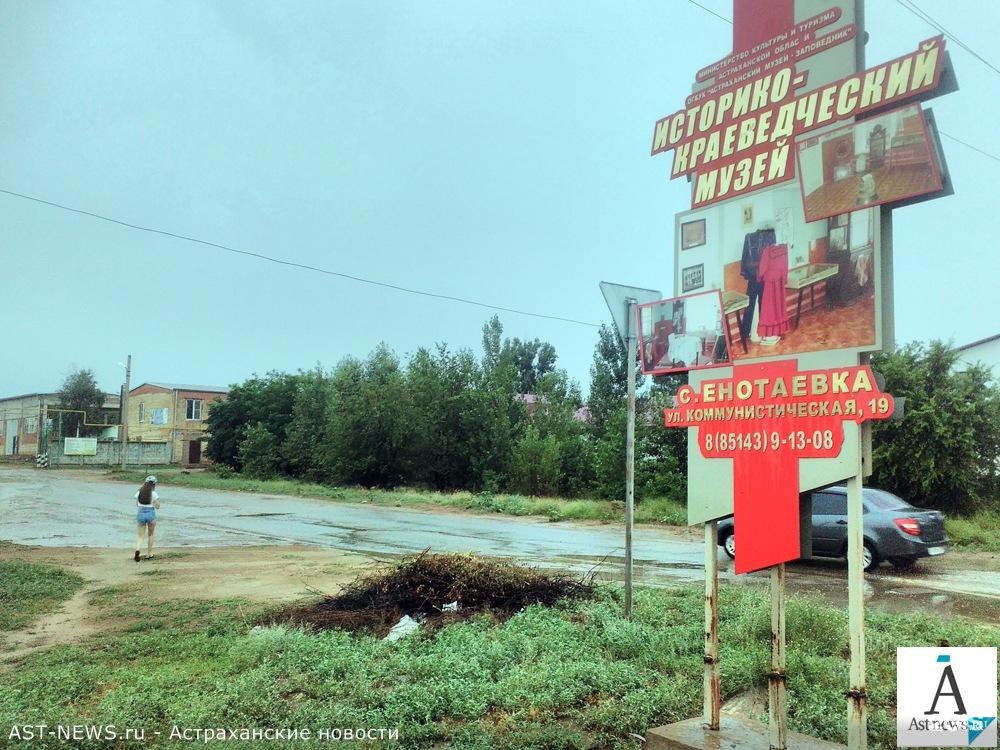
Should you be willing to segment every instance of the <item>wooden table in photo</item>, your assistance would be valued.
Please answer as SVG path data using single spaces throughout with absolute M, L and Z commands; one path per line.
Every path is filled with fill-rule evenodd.
M 727 290 L 722 292 L 724 314 L 727 328 L 729 325 L 729 315 L 735 313 L 737 317 L 738 328 L 740 335 L 740 340 L 745 354 L 748 351 L 746 339 L 743 330 L 743 324 L 742 311 L 748 308 L 749 304 L 749 298 L 747 294 Z
M 798 291 L 798 295 L 794 327 L 797 328 L 799 324 L 803 294 L 806 288 L 810 289 L 811 309 L 815 308 L 815 287 L 819 282 L 824 281 L 836 275 L 840 271 L 837 263 L 811 263 L 789 269 L 786 288 Z M 829 305 L 829 296 L 826 297 Z

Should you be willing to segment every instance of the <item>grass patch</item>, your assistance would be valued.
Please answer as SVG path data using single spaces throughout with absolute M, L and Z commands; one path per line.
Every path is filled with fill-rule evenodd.
M 288 479 L 256 480 L 237 475 L 222 476 L 210 471 L 188 473 L 168 469 L 155 472 L 160 484 L 165 486 L 174 485 L 210 490 L 234 491 L 316 498 L 348 503 L 366 503 L 383 506 L 401 507 L 446 508 L 477 513 L 544 517 L 551 521 L 596 521 L 604 523 L 624 523 L 624 503 L 606 500 L 549 498 L 485 492 L 474 493 L 463 491 L 450 493 L 410 489 L 382 490 L 331 486 Z M 648 498 L 636 503 L 635 522 L 686 526 L 686 507 L 684 502 L 669 498 Z M 112 477 L 140 484 L 147 474 L 143 471 L 130 470 L 125 472 L 116 471 L 109 473 Z
M 18 630 L 38 616 L 55 610 L 64 601 L 74 594 L 84 584 L 84 579 L 76 574 L 52 565 L 32 563 L 16 559 L 0 560 L 0 631 Z
M 983 510 L 969 516 L 951 517 L 946 518 L 946 531 L 951 543 L 957 547 L 973 550 L 980 550 L 992 552 L 1000 552 L 1000 512 L 989 510 Z
M 95 723 L 146 728 L 149 746 L 169 747 L 166 737 L 152 738 L 152 731 L 181 727 L 398 727 L 400 747 L 457 747 L 640 748 L 632 736 L 652 726 L 698 715 L 701 709 L 703 600 L 700 587 L 637 591 L 634 620 L 622 619 L 619 587 L 600 586 L 594 599 L 530 606 L 502 623 L 482 616 L 389 644 L 367 635 L 334 630 L 312 632 L 290 627 L 250 628 L 238 602 L 149 602 L 121 595 L 137 589 L 120 586 L 97 593 L 109 616 L 136 621 L 136 630 L 103 637 L 98 643 L 59 647 L 30 656 L 5 678 L 0 695 L 0 725 L 43 723 Z M 845 741 L 845 689 L 848 683 L 846 615 L 814 599 L 792 596 L 787 610 L 790 728 L 835 741 Z M 931 615 L 868 614 L 869 725 L 873 749 L 894 747 L 895 648 L 908 645 L 999 645 L 1000 629 Z M 724 587 L 721 593 L 722 689 L 726 699 L 764 684 L 769 655 L 769 604 L 766 591 L 748 587 Z

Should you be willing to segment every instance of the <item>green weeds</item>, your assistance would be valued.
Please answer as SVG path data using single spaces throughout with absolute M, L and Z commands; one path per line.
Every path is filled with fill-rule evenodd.
M 703 602 L 700 588 L 637 591 L 634 620 L 622 618 L 619 588 L 602 586 L 595 599 L 529 607 L 502 624 L 484 615 L 391 644 L 333 629 L 315 633 L 289 626 L 253 627 L 262 615 L 237 602 L 148 602 L 128 594 L 139 589 L 117 587 L 94 594 L 108 617 L 136 624 L 134 629 L 81 645 L 57 647 L 31 656 L 6 678 L 0 693 L 0 724 L 74 722 L 136 726 L 169 731 L 169 727 L 398 727 L 400 747 L 572 747 L 639 748 L 634 736 L 652 726 L 698 715 L 701 707 Z M 845 614 L 812 598 L 792 597 L 787 611 L 790 727 L 833 741 L 845 741 L 847 628 Z M 873 612 L 868 615 L 869 722 L 873 749 L 894 747 L 895 648 L 904 645 L 1000 645 L 1000 630 L 924 614 L 906 616 Z M 724 699 L 764 685 L 769 651 L 769 608 L 765 591 L 734 586 L 721 590 L 722 686 Z
M 0 560 L 0 631 L 8 631 L 22 628 L 37 616 L 53 611 L 81 587 L 85 581 L 79 576 L 52 565 L 32 563 L 16 559 Z

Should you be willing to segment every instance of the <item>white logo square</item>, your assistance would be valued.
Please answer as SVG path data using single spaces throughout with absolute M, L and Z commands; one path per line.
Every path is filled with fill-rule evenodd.
M 899 647 L 897 651 L 897 744 L 901 747 L 997 747 L 997 649 L 992 647 Z

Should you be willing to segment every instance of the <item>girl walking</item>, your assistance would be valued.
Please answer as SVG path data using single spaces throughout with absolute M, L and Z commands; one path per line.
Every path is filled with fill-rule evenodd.
M 134 495 L 137 505 L 137 520 L 136 543 L 133 561 L 139 562 L 141 545 L 144 532 L 146 536 L 147 550 L 147 559 L 152 557 L 157 511 L 160 506 L 159 497 L 155 489 L 157 480 L 154 474 L 146 477 L 144 483 Z

